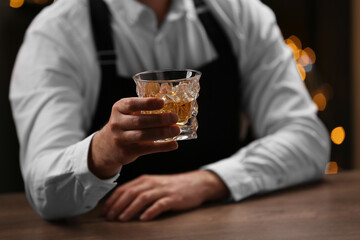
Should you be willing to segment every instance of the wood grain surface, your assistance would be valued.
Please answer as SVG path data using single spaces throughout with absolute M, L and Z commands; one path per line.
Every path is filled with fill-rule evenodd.
M 326 175 L 322 180 L 259 196 L 252 197 L 237 203 L 208 204 L 200 208 L 185 212 L 177 213 L 168 213 L 153 221 L 143 222 L 136 220 L 127 223 L 107 221 L 99 215 L 98 208 L 82 216 L 55 222 L 48 222 L 41 219 L 29 205 L 24 193 L 0 194 L 0 239 L 127 239 L 149 239 L 153 240 L 162 239 L 174 240 L 179 239 L 219 239 L 223 240 L 232 239 L 289 239 L 314 239 L 318 240 L 327 239 L 360 239 L 360 171 L 348 171 L 333 175 Z

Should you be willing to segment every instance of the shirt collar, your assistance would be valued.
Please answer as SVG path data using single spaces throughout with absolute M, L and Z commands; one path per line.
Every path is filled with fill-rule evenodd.
M 130 24 L 134 24 L 145 10 L 145 5 L 141 4 L 135 0 L 106 0 L 104 1 L 108 2 L 113 15 L 117 15 L 121 14 L 125 16 L 125 18 Z
M 150 11 L 148 7 L 142 4 L 135 0 L 106 0 L 110 5 L 111 11 L 115 14 L 124 14 L 130 25 L 136 24 L 144 13 Z M 196 11 L 192 0 L 172 0 L 172 4 L 166 17 L 165 21 L 174 21 L 186 15 L 188 16 L 192 16 L 196 14 Z

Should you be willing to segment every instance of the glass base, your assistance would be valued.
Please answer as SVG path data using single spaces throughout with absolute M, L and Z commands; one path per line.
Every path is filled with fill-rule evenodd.
M 180 134 L 172 138 L 162 139 L 154 141 L 157 142 L 166 142 L 175 141 L 186 140 L 197 139 L 197 135 L 196 130 L 194 132 L 194 129 L 190 127 L 180 127 Z

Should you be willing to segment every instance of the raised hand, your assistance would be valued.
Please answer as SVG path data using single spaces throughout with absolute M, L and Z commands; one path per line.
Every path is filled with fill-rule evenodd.
M 141 114 L 141 111 L 148 111 L 161 109 L 164 105 L 164 100 L 157 98 L 125 98 L 120 100 L 113 105 L 111 116 L 108 123 L 98 132 L 94 135 L 89 152 L 88 163 L 90 171 L 100 178 L 104 179 L 112 176 L 120 170 L 121 166 L 130 163 L 135 160 L 140 156 L 158 152 L 165 152 L 177 149 L 178 146 L 176 142 L 170 142 L 154 143 L 155 140 L 174 137 L 180 133 L 179 127 L 175 125 L 178 120 L 177 115 L 173 113 L 153 114 Z

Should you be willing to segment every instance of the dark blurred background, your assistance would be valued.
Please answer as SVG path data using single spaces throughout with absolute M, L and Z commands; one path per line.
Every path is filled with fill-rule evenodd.
M 312 97 L 319 109 L 319 115 L 325 124 L 332 138 L 332 153 L 331 162 L 328 166 L 327 173 L 332 174 L 345 169 L 360 168 L 360 158 L 357 158 L 356 137 L 357 128 L 356 124 L 357 115 L 355 99 L 357 95 L 353 93 L 357 83 L 353 80 L 358 75 L 353 53 L 357 46 L 354 42 L 356 38 L 356 29 L 354 25 L 358 18 L 353 13 L 355 8 L 360 9 L 360 4 L 355 3 L 359 0 L 263 0 L 275 13 L 286 43 L 293 49 L 298 65 L 299 70 Z M 18 143 L 16 136 L 16 132 L 12 118 L 8 97 L 9 84 L 13 65 L 18 50 L 21 44 L 26 28 L 41 9 L 53 2 L 52 0 L 0 0 L 0 110 L 1 114 L 0 125 L 0 148 L 1 152 L 0 167 L 0 193 L 7 192 L 23 191 L 23 184 L 19 168 Z

